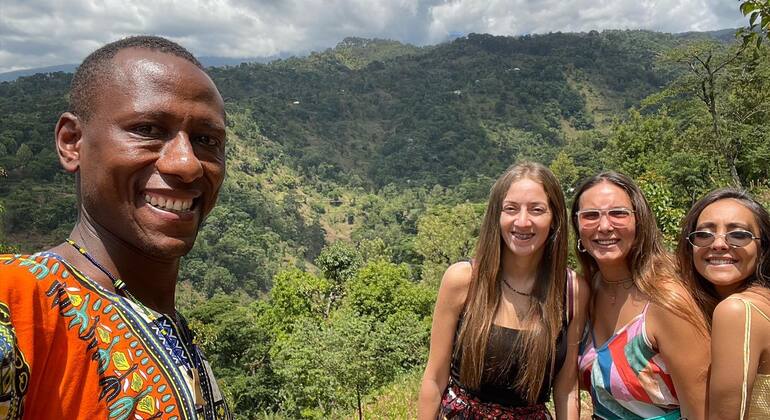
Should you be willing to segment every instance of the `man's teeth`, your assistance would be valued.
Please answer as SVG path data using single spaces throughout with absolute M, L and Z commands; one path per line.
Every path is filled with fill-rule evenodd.
M 193 201 L 192 199 L 182 199 L 151 195 L 147 194 L 145 197 L 146 202 L 157 208 L 168 211 L 189 211 L 192 205 Z

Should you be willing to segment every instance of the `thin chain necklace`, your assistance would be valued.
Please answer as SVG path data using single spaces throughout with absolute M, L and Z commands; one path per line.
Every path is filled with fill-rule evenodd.
M 188 374 L 191 378 L 193 382 L 193 386 L 195 402 L 196 406 L 202 406 L 206 404 L 203 395 L 199 370 L 198 366 L 202 366 L 201 362 L 198 358 L 198 354 L 196 350 L 193 336 L 186 331 L 186 327 L 183 323 L 175 310 L 173 323 L 177 324 L 179 329 L 180 334 L 184 339 L 180 341 L 183 349 L 189 358 L 192 366 Z M 108 277 L 113 285 L 117 294 L 121 294 L 132 302 L 141 309 L 151 322 L 156 323 L 157 318 L 154 313 L 129 292 L 125 283 L 119 278 L 113 274 L 93 257 L 87 250 L 79 245 L 71 239 L 67 237 L 66 242 L 72 246 L 91 263 Z M 189 350 L 185 341 L 188 341 L 191 348 Z
M 530 293 L 526 293 L 518 290 L 509 284 L 506 278 L 502 276 L 503 283 L 511 290 L 515 293 L 522 296 L 527 297 L 531 297 L 531 291 Z
M 631 281 L 633 281 L 633 278 L 631 277 L 624 278 L 619 280 L 615 280 L 611 281 L 606 279 L 602 276 L 601 277 L 602 282 L 606 283 L 607 284 L 622 284 Z
M 601 281 L 607 285 L 611 285 L 613 286 L 618 285 L 622 285 L 625 290 L 629 290 L 635 284 L 632 277 L 628 277 L 623 279 L 611 281 L 607 280 L 602 276 L 600 275 Z M 611 287 L 612 293 L 609 297 L 610 297 L 610 301 L 613 306 L 615 305 L 617 298 L 617 287 Z M 630 282 L 630 283 L 626 288 L 625 284 Z

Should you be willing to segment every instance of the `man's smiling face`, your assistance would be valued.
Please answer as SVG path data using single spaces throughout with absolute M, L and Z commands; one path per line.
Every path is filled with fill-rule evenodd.
M 82 206 L 86 218 L 125 243 L 155 258 L 176 258 L 186 254 L 193 245 L 200 224 L 213 207 L 225 174 L 225 117 L 223 100 L 210 78 L 195 65 L 184 59 L 173 55 L 141 48 L 130 48 L 120 51 L 113 59 L 114 69 L 100 81 L 90 117 L 82 122 L 82 135 L 78 165 Z

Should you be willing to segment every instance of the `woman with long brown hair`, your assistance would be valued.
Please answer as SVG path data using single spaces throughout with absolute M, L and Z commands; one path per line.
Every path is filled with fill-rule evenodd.
M 587 327 L 580 354 L 579 365 L 582 385 L 589 390 L 592 397 L 595 419 L 702 419 L 705 415 L 705 384 L 709 359 L 707 326 L 691 294 L 676 276 L 672 259 L 665 250 L 651 209 L 641 191 L 629 177 L 615 172 L 604 172 L 588 179 L 577 189 L 572 209 L 572 222 L 577 239 L 577 250 L 583 276 L 591 282 L 592 294 Z
M 587 287 L 567 269 L 568 227 L 565 202 L 558 181 L 546 167 L 536 163 L 524 162 L 510 167 L 493 185 L 480 231 L 474 259 L 468 262 L 458 262 L 448 268 L 442 280 L 434 313 L 429 356 L 420 391 L 419 419 L 453 418 L 458 419 L 496 418 L 501 419 L 548 419 L 552 416 L 545 407 L 553 389 L 554 407 L 558 418 L 578 419 L 579 409 L 576 361 L 580 334 L 584 324 L 584 306 L 589 294 Z
M 728 188 L 713 191 L 695 203 L 683 221 L 677 254 L 682 278 L 696 290 L 696 296 L 704 314 L 710 322 L 712 334 L 711 351 L 711 369 L 709 385 L 709 417 L 721 419 L 770 419 L 770 216 L 763 206 L 744 191 Z

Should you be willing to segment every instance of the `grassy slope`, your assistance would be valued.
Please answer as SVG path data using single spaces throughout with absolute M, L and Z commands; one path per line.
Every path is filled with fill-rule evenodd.
M 369 398 L 373 398 L 365 404 L 362 416 L 366 419 L 412 419 L 417 417 L 417 403 L 422 371 L 414 371 L 398 378 Z M 581 391 L 581 419 L 590 420 L 592 412 L 589 394 Z M 358 413 L 347 414 L 343 416 L 349 419 L 358 419 Z M 342 414 L 334 417 L 343 417 Z M 549 402 L 552 411 L 552 406 Z

